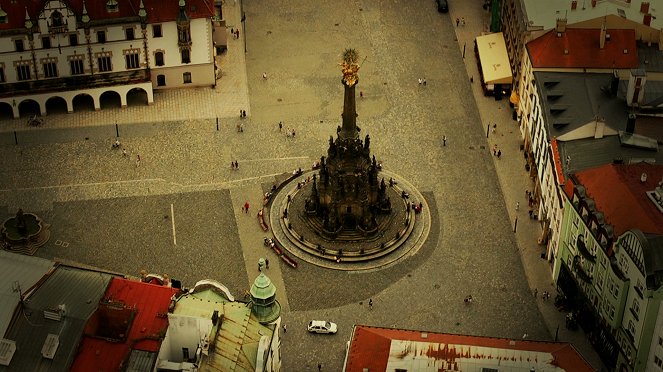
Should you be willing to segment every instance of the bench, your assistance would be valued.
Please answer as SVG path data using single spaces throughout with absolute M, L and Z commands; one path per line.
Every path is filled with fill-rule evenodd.
M 263 209 L 260 209 L 257 215 L 258 221 L 261 227 L 265 232 L 269 230 L 269 228 L 265 221 Z

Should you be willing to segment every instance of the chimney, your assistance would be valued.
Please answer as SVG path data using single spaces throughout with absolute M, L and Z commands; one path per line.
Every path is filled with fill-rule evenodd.
M 630 134 L 633 134 L 635 129 L 636 117 L 636 115 L 631 113 L 631 114 L 628 115 L 626 128 L 626 132 Z
M 566 27 L 567 23 L 567 19 L 565 18 L 558 18 L 556 21 L 556 31 L 557 33 L 561 33 L 565 32 Z
M 626 97 L 626 102 L 629 107 L 638 106 L 642 103 L 644 96 L 645 86 L 647 78 L 645 70 L 639 69 L 634 69 L 630 71 L 630 75 L 629 80 Z
M 650 3 L 648 2 L 643 2 L 641 3 L 640 12 L 645 14 L 649 13 Z
M 600 49 L 604 49 L 606 40 L 606 28 L 605 19 L 600 30 L 600 38 L 599 43 Z
M 571 4 L 571 8 L 572 10 L 576 10 L 577 9 L 577 5 L 578 1 L 576 0 L 572 0 Z

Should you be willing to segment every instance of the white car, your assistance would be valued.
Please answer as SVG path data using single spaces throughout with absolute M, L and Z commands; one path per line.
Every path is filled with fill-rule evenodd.
M 330 333 L 333 334 L 337 332 L 337 326 L 335 323 L 327 321 L 318 321 L 314 320 L 309 322 L 307 328 L 309 332 L 316 333 L 322 333 L 326 334 Z

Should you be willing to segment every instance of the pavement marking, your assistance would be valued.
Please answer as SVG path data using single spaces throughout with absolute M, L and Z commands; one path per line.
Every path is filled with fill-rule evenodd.
M 174 206 L 172 202 L 171 205 L 171 218 L 173 234 L 173 239 L 174 245 L 177 245 L 176 238 L 176 231 L 174 213 Z
M 98 186 L 111 185 L 116 184 L 131 183 L 140 181 L 141 182 L 167 182 L 161 178 L 156 178 L 154 179 L 125 180 L 121 181 L 99 182 L 92 183 L 70 184 L 61 185 L 45 186 L 22 188 L 4 189 L 0 189 L 0 192 L 20 191 L 37 190 L 43 190 L 74 187 Z

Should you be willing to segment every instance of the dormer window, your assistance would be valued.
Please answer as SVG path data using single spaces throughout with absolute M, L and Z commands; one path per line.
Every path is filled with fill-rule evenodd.
M 55 10 L 51 15 L 51 26 L 56 27 L 63 26 L 63 19 L 62 15 L 59 11 Z
M 106 6 L 107 12 L 112 13 L 117 12 L 119 11 L 119 7 L 117 1 L 115 0 L 108 0 L 106 4 Z

